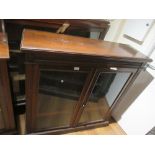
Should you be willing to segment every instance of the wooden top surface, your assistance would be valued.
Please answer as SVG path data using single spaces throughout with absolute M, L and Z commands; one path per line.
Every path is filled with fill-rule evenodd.
M 27 51 L 36 51 L 34 52 L 40 51 L 58 53 L 74 54 L 83 55 L 97 56 L 115 58 L 121 58 L 133 60 L 144 61 L 151 61 L 149 58 L 139 52 L 138 52 L 127 45 L 123 44 L 114 43 L 105 41 L 100 41 L 98 40 L 85 38 L 72 36 L 47 32 L 32 30 L 25 29 L 23 32 L 22 40 L 21 45 L 21 49 Z
M 4 33 L 0 33 L 0 59 L 8 59 L 9 57 L 9 50 L 7 42 L 7 38 L 5 34 Z

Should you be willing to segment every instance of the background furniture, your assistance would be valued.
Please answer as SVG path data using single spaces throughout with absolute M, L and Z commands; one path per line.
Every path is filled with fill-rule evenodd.
M 10 84 L 8 72 L 7 60 L 9 59 L 9 51 L 8 47 L 7 38 L 4 32 L 0 32 L 0 134 L 11 134 L 16 133 L 15 128 L 15 124 L 13 108 L 11 95 Z
M 21 48 L 22 51 L 26 56 L 26 127 L 27 133 L 36 134 L 56 134 L 94 127 L 108 124 L 111 116 L 111 112 L 116 105 L 133 82 L 142 69 L 144 69 L 147 62 L 151 61 L 150 59 L 126 45 L 101 41 L 79 37 L 70 36 L 41 31 L 29 30 L 25 30 L 23 33 Z

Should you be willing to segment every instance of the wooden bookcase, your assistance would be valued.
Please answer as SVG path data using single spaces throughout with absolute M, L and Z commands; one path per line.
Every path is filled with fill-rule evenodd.
M 139 53 L 127 45 L 89 39 L 85 38 L 47 32 L 32 30 L 24 30 L 21 45 L 21 49 L 26 57 L 25 63 L 26 69 L 26 128 L 27 134 L 56 134 L 68 132 L 100 126 L 107 125 L 110 119 L 112 111 L 128 89 L 142 69 L 144 69 L 147 62 L 151 61 L 149 58 L 140 53 Z

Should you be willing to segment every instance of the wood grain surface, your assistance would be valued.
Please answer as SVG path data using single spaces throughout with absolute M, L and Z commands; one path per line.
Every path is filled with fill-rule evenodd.
M 0 33 L 0 59 L 6 58 L 5 59 L 9 58 L 9 50 L 7 42 L 6 35 L 4 33 Z
M 74 132 L 73 132 L 65 134 L 66 135 L 126 135 L 126 134 L 123 130 L 117 123 L 118 122 L 112 121 L 108 126 L 96 128 L 94 129 L 90 129 Z M 18 119 L 19 122 L 20 134 L 24 135 L 25 133 L 26 135 L 25 124 L 25 115 L 23 114 L 24 115 L 20 115 Z
M 75 54 L 82 55 L 99 56 L 111 58 L 115 58 L 132 59 L 133 61 L 138 60 L 143 62 L 144 60 L 147 61 L 151 61 L 150 59 L 141 53 L 128 46 L 128 45 L 110 42 L 92 39 L 85 38 L 72 36 L 61 34 L 57 34 L 49 32 L 46 32 L 34 30 L 25 29 L 23 32 L 22 40 L 21 45 L 21 49 L 23 50 L 51 52 L 58 53 Z

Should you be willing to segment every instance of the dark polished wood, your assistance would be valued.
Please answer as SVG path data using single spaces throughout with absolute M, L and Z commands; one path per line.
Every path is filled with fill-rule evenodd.
M 141 70 L 145 68 L 146 63 L 152 61 L 149 58 L 126 45 L 121 44 L 95 40 L 79 37 L 75 37 L 67 35 L 44 32 L 33 30 L 24 30 L 21 44 L 21 48 L 22 52 L 26 54 L 26 91 L 27 105 L 26 109 L 27 127 L 27 134 L 55 134 L 72 131 L 78 130 L 91 127 L 95 127 L 100 124 L 101 125 L 107 125 L 110 119 L 111 113 L 112 111 L 119 102 L 123 96 L 127 91 L 134 80 Z M 41 118 L 42 123 L 48 120 L 55 115 L 62 114 L 60 115 L 66 114 L 66 111 L 59 111 L 43 113 L 39 114 L 36 110 L 40 102 L 39 98 L 40 86 L 40 79 L 42 75 L 42 71 L 46 71 L 47 75 L 53 71 L 60 72 L 64 72 L 64 75 L 66 76 L 68 72 L 77 72 L 75 73 L 85 72 L 87 73 L 87 77 L 82 89 L 79 93 L 78 100 L 75 105 L 73 111 L 72 117 L 70 117 L 70 122 L 69 126 L 61 126 L 53 127 L 52 125 L 44 128 L 37 128 L 37 119 Z M 119 73 L 125 74 L 126 72 L 128 76 L 119 91 L 115 88 L 117 92 L 116 96 L 111 104 L 107 109 L 108 109 L 106 113 L 104 113 L 103 120 L 88 121 L 83 124 L 80 123 L 80 119 L 86 108 L 87 104 L 91 104 L 89 102 L 91 94 L 94 89 L 98 89 L 94 86 L 99 84 L 98 81 L 99 75 L 104 72 L 105 79 L 110 74 L 116 75 Z M 54 91 L 54 94 L 57 86 L 56 83 L 60 80 L 64 78 L 63 76 L 57 76 L 57 78 L 53 79 L 55 77 L 49 76 L 48 79 L 45 75 L 47 82 L 43 81 L 48 88 L 47 81 L 49 84 L 55 85 L 47 94 L 43 88 L 43 92 L 48 95 Z M 78 84 L 77 78 L 74 82 L 70 79 L 66 79 L 65 80 L 66 84 L 68 81 L 68 89 L 71 84 Z M 62 105 L 64 100 L 60 97 L 62 97 L 58 91 L 57 98 L 58 96 L 61 100 Z M 74 97 L 73 92 L 66 94 L 69 97 Z M 53 98 L 53 104 L 57 105 L 58 100 Z M 91 100 L 95 103 L 95 98 L 91 98 Z M 53 80 L 56 82 L 53 83 L 49 80 Z M 75 68 L 78 69 L 77 71 L 73 69 Z M 93 108 L 88 110 L 94 110 Z M 62 89 L 64 89 L 62 84 Z
M 34 121 L 36 114 L 36 110 L 37 110 L 34 103 L 37 102 L 37 97 L 36 99 L 37 93 L 38 87 L 38 83 L 39 81 L 34 83 L 33 81 L 35 81 L 35 78 L 39 76 L 39 72 L 38 67 L 40 67 L 36 64 L 28 64 L 26 67 L 26 75 L 28 74 L 32 76 L 27 76 L 26 85 L 26 97 L 27 95 L 26 104 L 27 102 L 26 109 L 27 113 L 26 118 L 26 124 L 29 124 L 29 126 L 27 126 L 27 130 L 28 132 L 32 132 L 34 129 L 35 121 Z M 35 73 L 34 71 L 35 69 Z
M 94 128 L 107 126 L 109 123 L 109 121 L 103 121 L 105 122 L 101 121 L 103 122 L 95 122 L 91 124 L 83 125 L 71 128 L 66 128 L 52 129 L 48 129 L 44 131 L 36 132 L 28 133 L 31 135 L 51 135 L 51 134 L 53 135 L 64 134 L 72 132 L 74 132 L 82 130 L 92 129 Z
M 26 24 L 29 25 L 35 25 L 35 24 L 39 26 L 40 23 L 40 26 L 44 26 L 44 27 L 48 25 L 48 27 L 55 27 L 53 26 L 57 27 L 57 25 L 59 26 L 66 22 L 67 23 L 71 24 L 74 27 L 72 28 L 76 27 L 80 27 L 90 29 L 100 29 L 98 28 L 102 29 L 108 26 L 106 25 L 109 25 L 109 21 L 100 19 L 19 19 L 21 20 L 15 19 L 11 19 L 7 20 L 4 20 L 8 23 L 18 23 L 22 25 Z
M 58 53 L 63 54 L 63 53 L 67 54 L 78 55 L 98 56 L 106 58 L 118 59 L 121 58 L 125 60 L 140 61 L 151 61 L 149 58 L 128 46 L 124 44 L 121 44 L 104 41 L 99 41 L 97 40 L 71 36 L 67 35 L 63 35 L 52 33 L 39 31 L 33 30 L 24 30 L 23 35 L 21 46 L 22 51 L 23 50 L 32 51 L 42 51 L 50 53 Z
M 10 57 L 9 54 L 9 48 L 8 47 L 6 34 L 2 33 L 0 33 L 0 59 L 8 59 Z
M 6 134 L 10 134 L 15 132 L 15 124 L 13 108 L 12 101 L 10 86 L 9 76 L 8 73 L 7 60 L 9 57 L 9 52 L 7 42 L 6 35 L 0 33 L 0 103 L 1 109 L 0 107 L 2 114 L 2 120 L 4 124 L 3 128 L 4 129 L 0 130 L 0 133 Z

